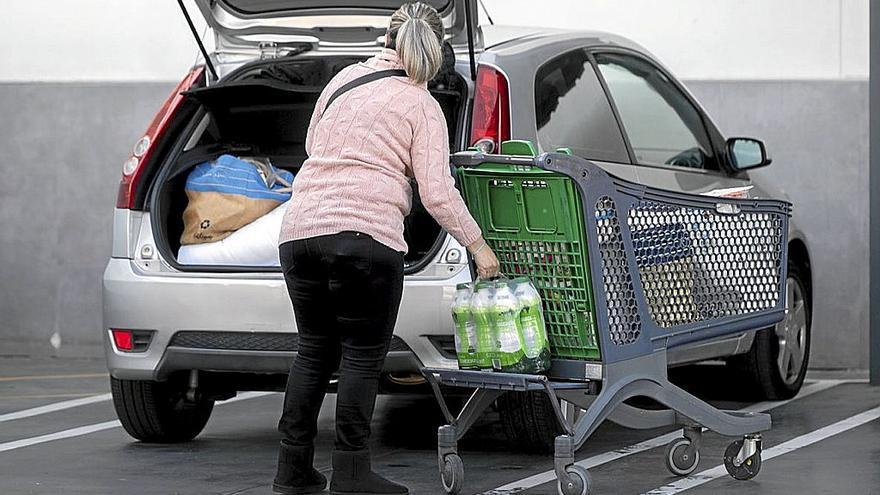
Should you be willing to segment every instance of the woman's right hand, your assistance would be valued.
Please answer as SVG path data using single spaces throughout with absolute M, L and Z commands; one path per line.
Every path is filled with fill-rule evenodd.
M 499 274 L 500 263 L 495 254 L 482 238 L 467 248 L 472 253 L 477 269 L 478 278 L 487 279 L 495 277 Z

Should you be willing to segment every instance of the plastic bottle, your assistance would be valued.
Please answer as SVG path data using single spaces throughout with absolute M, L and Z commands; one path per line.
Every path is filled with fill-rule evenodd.
M 470 308 L 475 326 L 476 340 L 476 350 L 478 367 L 482 369 L 491 369 L 496 349 L 491 315 L 494 289 L 491 283 L 483 280 L 476 283 L 475 291 L 470 301 Z
M 496 355 L 493 361 L 493 368 L 508 372 L 522 372 L 522 361 L 525 356 L 521 340 L 521 332 L 519 315 L 521 307 L 509 286 L 507 280 L 499 280 L 495 285 L 494 302 L 493 300 L 491 315 L 496 344 Z
M 521 308 L 519 316 L 524 355 L 523 366 L 524 371 L 530 373 L 541 373 L 550 368 L 550 351 L 540 294 L 529 279 L 524 276 L 513 280 L 514 293 Z
M 456 286 L 457 292 L 451 307 L 452 314 L 455 325 L 455 346 L 460 369 L 480 369 L 475 323 L 471 310 L 472 289 L 470 284 L 464 283 Z

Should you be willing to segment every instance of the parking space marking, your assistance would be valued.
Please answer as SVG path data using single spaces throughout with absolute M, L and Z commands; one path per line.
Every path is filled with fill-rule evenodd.
M 279 394 L 281 392 L 243 392 L 232 398 L 218 403 L 215 405 L 224 405 L 241 401 L 251 399 L 262 397 L 266 396 Z
M 0 444 L 0 452 L 4 452 L 29 446 L 67 438 L 77 437 L 121 426 L 120 420 L 115 420 L 106 422 L 84 426 L 44 435 L 13 441 Z
M 840 384 L 864 384 L 868 383 L 868 379 L 821 379 L 804 386 L 800 393 L 794 398 L 781 401 L 768 401 L 752 404 L 739 410 L 743 412 L 762 412 L 788 403 L 795 400 L 800 399 Z M 815 390 L 811 390 L 811 386 L 816 386 Z
M 47 399 L 70 398 L 90 397 L 95 395 L 95 391 L 90 393 L 75 393 L 53 394 L 22 395 L 0 395 L 0 401 L 7 400 L 38 399 Z
M 602 453 L 576 462 L 579 466 L 589 469 L 635 454 L 663 446 L 682 435 L 678 430 L 659 436 L 616 450 Z M 805 385 L 797 396 L 791 399 L 780 401 L 770 401 L 758 403 L 742 408 L 741 411 L 764 412 L 784 405 L 796 400 L 801 399 L 844 383 L 856 382 L 856 380 L 818 380 Z M 549 470 L 502 486 L 484 493 L 483 495 L 498 495 L 517 492 L 555 481 L 556 477 L 555 471 Z
M 81 406 L 111 400 L 111 393 L 96 395 L 83 398 L 59 402 L 42 406 L 0 415 L 0 422 L 8 421 L 40 415 Z
M 34 375 L 18 376 L 0 377 L 0 382 L 31 380 L 44 380 L 65 379 L 88 378 L 92 378 L 109 377 L 108 373 L 94 373 L 90 374 L 73 374 L 51 375 Z
M 764 450 L 762 455 L 763 462 L 824 440 L 875 420 L 880 419 L 880 407 L 876 407 L 819 429 L 794 438 L 783 443 Z M 655 489 L 648 492 L 647 495 L 672 495 L 704 484 L 714 480 L 729 475 L 723 465 L 719 465 L 712 468 Z
M 119 420 L 114 420 L 105 422 L 89 425 L 74 428 L 44 435 L 17 440 L 4 443 L 0 443 L 0 452 L 4 452 L 57 440 L 81 436 L 122 426 Z M 274 394 L 277 392 L 244 392 L 235 397 L 225 401 L 217 403 L 218 406 L 241 401 L 265 396 Z M 27 411 L 19 411 L 22 413 Z

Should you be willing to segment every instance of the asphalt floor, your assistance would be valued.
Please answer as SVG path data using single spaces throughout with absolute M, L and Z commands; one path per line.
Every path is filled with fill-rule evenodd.
M 102 360 L 2 358 L 0 362 L 0 494 L 270 494 L 278 437 L 275 429 L 283 397 L 277 393 L 247 393 L 217 405 L 205 431 L 190 443 L 169 445 L 144 444 L 131 439 L 118 424 L 109 395 L 109 380 Z M 628 430 L 606 421 L 577 454 L 578 463 L 590 469 L 596 494 L 825 494 L 880 494 L 880 387 L 871 387 L 859 376 L 810 373 L 800 395 L 792 401 L 756 403 L 745 401 L 735 379 L 721 366 L 700 366 L 673 370 L 674 381 L 720 408 L 770 411 L 774 427 L 764 435 L 763 466 L 756 479 L 740 482 L 729 477 L 721 466 L 722 453 L 732 439 L 706 432 L 696 473 L 683 479 L 671 476 L 663 464 L 664 445 L 677 434 L 672 429 Z M 442 494 L 436 460 L 436 428 L 443 420 L 432 397 L 414 394 L 379 397 L 371 446 L 376 470 L 409 486 L 412 494 Z M 459 445 L 466 471 L 463 494 L 556 494 L 552 455 L 518 454 L 504 438 L 495 415 L 489 412 Z M 333 395 L 323 404 L 315 467 L 330 476 L 329 455 L 333 440 Z

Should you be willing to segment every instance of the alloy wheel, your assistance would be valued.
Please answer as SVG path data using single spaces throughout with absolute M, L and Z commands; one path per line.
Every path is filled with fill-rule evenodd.
M 786 283 L 786 314 L 784 320 L 775 326 L 775 331 L 778 342 L 777 366 L 782 379 L 786 385 L 792 385 L 798 378 L 805 358 L 807 318 L 804 295 L 804 291 L 800 283 L 794 277 L 788 277 Z

